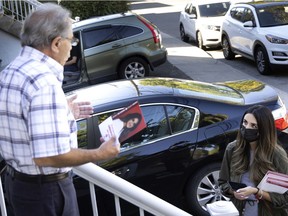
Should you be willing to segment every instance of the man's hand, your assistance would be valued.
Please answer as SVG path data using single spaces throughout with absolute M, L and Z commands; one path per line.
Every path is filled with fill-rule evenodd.
M 75 119 L 77 120 L 78 119 L 85 118 L 89 118 L 90 116 L 93 112 L 93 107 L 92 107 L 90 102 L 88 101 L 81 102 L 77 102 L 73 101 L 77 98 L 77 95 L 76 94 L 69 97 L 67 97 L 67 102 L 69 107 L 73 114 Z

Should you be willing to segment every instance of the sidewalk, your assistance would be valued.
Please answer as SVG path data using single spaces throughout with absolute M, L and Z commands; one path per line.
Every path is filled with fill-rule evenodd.
M 197 47 L 187 43 L 182 42 L 180 39 L 174 38 L 164 33 L 161 33 L 163 40 L 163 45 L 167 48 L 168 52 L 168 61 L 174 66 L 185 73 L 189 77 L 195 80 L 207 82 L 215 82 L 215 77 L 217 77 L 217 82 L 224 81 L 239 79 L 249 79 L 248 75 L 227 65 L 222 63 L 216 59 L 214 59 L 207 53 L 203 50 Z

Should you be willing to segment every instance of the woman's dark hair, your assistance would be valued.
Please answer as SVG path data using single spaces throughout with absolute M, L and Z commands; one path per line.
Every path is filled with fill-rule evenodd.
M 125 126 L 119 137 L 119 139 L 120 143 L 123 139 L 125 139 L 128 134 L 136 128 L 137 128 L 137 127 L 140 123 L 142 119 L 142 118 L 141 114 L 137 113 L 131 113 L 119 119 L 122 121 L 126 123 L 131 119 L 136 118 L 139 120 L 136 124 L 134 124 L 132 128 L 128 128 Z
M 272 163 L 275 150 L 280 147 L 277 143 L 277 134 L 274 119 L 271 111 L 267 107 L 260 105 L 256 105 L 247 109 L 242 118 L 240 128 L 242 127 L 243 120 L 245 115 L 249 113 L 253 115 L 257 122 L 258 127 L 259 137 L 255 151 L 255 154 L 253 162 L 249 169 L 250 157 L 250 147 L 249 143 L 245 141 L 239 130 L 237 140 L 237 144 L 233 154 L 232 161 L 231 169 L 236 175 L 240 175 L 249 170 L 251 178 L 255 183 L 259 183 L 260 181 L 268 170 L 275 170 Z

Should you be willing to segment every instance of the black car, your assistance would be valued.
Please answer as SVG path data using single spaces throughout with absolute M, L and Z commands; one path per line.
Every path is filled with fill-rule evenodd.
M 286 109 L 275 90 L 263 83 L 253 80 L 245 80 L 213 84 L 186 80 L 167 78 L 142 78 L 144 79 L 125 80 L 101 84 L 78 90 L 69 94 L 76 93 L 81 100 L 90 100 L 94 107 L 94 113 L 91 118 L 78 121 L 78 140 L 80 148 L 97 148 L 100 144 L 100 134 L 98 126 L 102 121 L 136 101 L 139 103 L 146 121 L 147 127 L 121 144 L 121 152 L 116 158 L 98 163 L 102 167 L 157 196 L 195 215 L 209 215 L 206 211 L 205 204 L 224 199 L 217 184 L 221 161 L 227 144 L 235 139 L 243 113 L 250 106 L 256 104 L 265 105 L 271 109 L 277 125 L 282 121 L 286 113 Z M 113 202 L 109 202 L 109 196 L 97 189 L 101 196 L 97 196 L 103 208 L 107 211 L 113 210 Z M 75 178 L 75 184 L 79 197 L 84 187 L 80 178 Z M 115 213 L 107 212 L 102 215 L 115 215 Z M 88 203 L 84 206 L 87 210 Z

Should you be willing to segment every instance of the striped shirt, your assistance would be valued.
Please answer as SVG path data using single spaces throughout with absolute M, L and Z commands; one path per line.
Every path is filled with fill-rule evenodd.
M 71 148 L 77 148 L 77 131 L 75 119 L 69 109 L 65 95 L 62 89 L 63 71 L 63 66 L 43 53 L 28 46 L 22 48 L 19 56 L 0 73 L 0 152 L 5 161 L 20 172 L 28 174 L 49 174 L 65 172 L 72 169 L 69 167 L 65 168 L 39 167 L 35 165 L 33 158 L 37 158 L 53 156 L 69 152 Z

